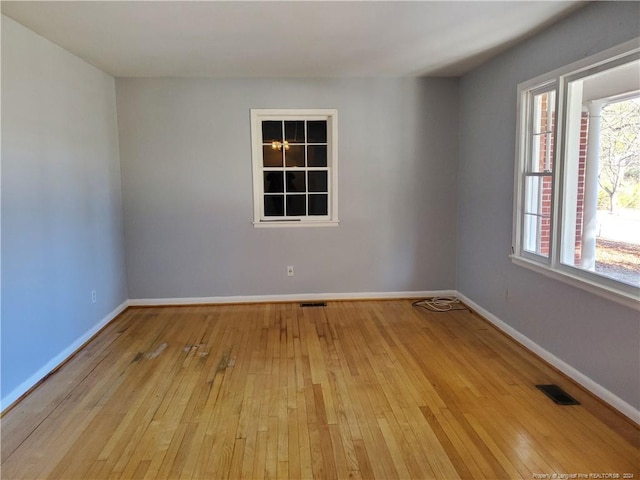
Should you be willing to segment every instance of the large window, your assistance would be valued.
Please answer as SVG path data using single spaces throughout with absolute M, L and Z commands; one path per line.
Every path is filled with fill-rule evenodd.
M 635 41 L 519 85 L 518 150 L 516 166 L 513 249 L 514 262 L 637 308 L 640 290 L 640 49 Z
M 254 225 L 259 226 L 302 226 L 337 225 L 337 112 L 333 110 L 255 110 L 251 111 L 252 119 L 254 210 Z

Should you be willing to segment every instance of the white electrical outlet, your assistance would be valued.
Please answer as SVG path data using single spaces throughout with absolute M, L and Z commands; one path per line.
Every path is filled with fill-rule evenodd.
M 96 290 L 92 290 L 91 293 L 91 297 L 92 303 L 96 303 L 97 301 L 97 295 Z
M 287 276 L 291 277 L 294 276 L 294 267 L 292 266 L 288 266 L 287 269 Z

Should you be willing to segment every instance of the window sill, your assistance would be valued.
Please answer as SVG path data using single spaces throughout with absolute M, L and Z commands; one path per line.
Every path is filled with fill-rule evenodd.
M 604 285 L 576 275 L 563 271 L 557 270 L 530 260 L 514 255 L 510 255 L 512 263 L 531 270 L 594 294 L 630 308 L 640 311 L 640 298 L 635 294 Z
M 293 227 L 297 228 L 302 227 L 335 227 L 339 226 L 340 221 L 258 221 L 254 221 L 253 224 L 255 228 L 274 228 Z

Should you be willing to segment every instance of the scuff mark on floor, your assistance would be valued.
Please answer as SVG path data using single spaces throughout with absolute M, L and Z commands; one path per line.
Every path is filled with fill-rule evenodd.
M 143 353 L 142 352 L 138 352 L 133 359 L 131 363 L 135 363 L 140 361 L 143 357 Z
M 167 344 L 165 343 L 161 343 L 155 351 L 145 354 L 145 358 L 148 359 L 152 359 L 156 358 L 167 348 Z
M 223 353 L 219 363 L 218 364 L 216 370 L 219 372 L 223 371 L 227 368 L 229 367 L 233 367 L 235 364 L 235 357 L 231 357 L 231 349 L 229 349 L 224 352 Z
M 193 353 L 194 357 L 198 351 L 199 350 L 200 350 L 199 355 L 201 358 L 207 357 L 210 353 L 207 351 L 203 351 L 201 350 L 206 349 L 207 345 L 202 343 L 201 344 L 191 345 L 187 345 L 183 348 L 183 352 L 189 354 Z

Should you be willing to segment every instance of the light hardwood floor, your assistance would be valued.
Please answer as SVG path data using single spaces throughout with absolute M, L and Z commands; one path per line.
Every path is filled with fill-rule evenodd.
M 585 478 L 638 478 L 640 470 L 639 430 L 478 317 L 468 312 L 430 313 L 412 306 L 410 301 L 329 302 L 327 308 L 302 308 L 296 304 L 129 308 L 72 359 L 2 418 L 2 479 L 251 479 L 276 478 L 359 479 L 552 478 L 553 473 Z M 557 406 L 533 386 L 542 383 L 557 383 L 583 403 L 579 406 Z

